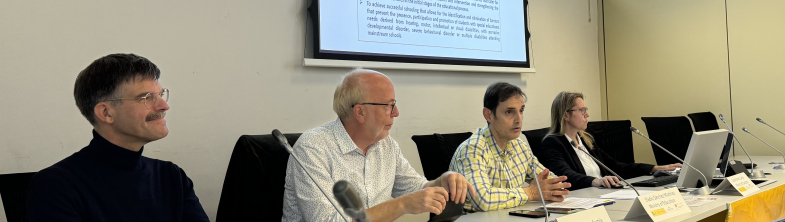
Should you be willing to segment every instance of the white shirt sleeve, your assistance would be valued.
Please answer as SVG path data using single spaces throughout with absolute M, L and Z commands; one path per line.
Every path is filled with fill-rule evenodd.
M 398 145 L 394 140 L 390 139 L 392 142 L 392 147 L 398 154 L 395 179 L 392 195 L 393 199 L 403 195 L 422 190 L 424 186 L 428 181 L 425 177 L 417 173 L 411 166 L 406 158 L 402 154 Z

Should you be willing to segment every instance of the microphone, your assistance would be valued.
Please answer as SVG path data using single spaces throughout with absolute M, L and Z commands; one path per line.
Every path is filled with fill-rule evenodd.
M 748 133 L 762 142 L 767 145 L 771 148 L 780 153 L 783 157 L 785 160 L 785 154 L 784 154 L 780 151 L 769 144 L 753 134 L 747 129 L 744 126 L 742 129 L 743 131 Z M 779 164 L 779 165 L 774 167 L 774 169 L 778 170 L 782 170 L 785 166 L 783 166 L 783 163 L 773 163 L 775 164 Z
M 637 196 L 641 196 L 640 195 L 636 188 L 625 180 L 623 178 L 613 171 L 608 167 L 585 150 L 578 148 L 578 150 L 579 150 L 586 154 L 590 157 L 597 163 L 610 172 L 618 178 L 629 186 L 636 192 Z M 571 145 L 575 147 L 578 147 L 578 144 L 574 141 L 570 141 Z
M 545 218 L 545 222 L 549 222 L 549 213 L 545 203 L 544 196 L 542 193 L 542 192 L 538 178 L 539 175 L 538 174 L 532 164 L 534 163 L 534 161 L 530 161 L 529 164 L 530 169 L 533 171 L 535 176 L 534 175 L 535 180 L 538 185 L 537 186 L 541 199 L 542 204 L 545 212 L 546 217 Z
M 340 205 L 344 208 L 344 212 L 358 222 L 371 222 L 371 220 L 367 213 L 363 202 L 350 182 L 345 180 L 341 180 L 334 184 L 333 189 L 333 193 L 336 199 Z
M 630 127 L 630 130 L 634 133 L 648 140 L 653 144 L 683 163 L 683 165 L 686 165 L 690 167 L 696 171 L 700 174 L 701 174 L 704 180 L 703 187 L 702 187 L 690 192 L 690 194 L 703 196 L 710 195 L 711 192 L 708 188 L 709 184 L 707 178 L 702 172 L 674 154 L 663 147 L 649 138 L 642 134 L 639 130 L 634 127 Z
M 768 126 L 778 132 L 784 135 L 785 135 L 785 133 L 782 132 L 770 125 L 765 122 L 760 118 L 756 118 L 757 121 Z
M 765 174 L 762 170 L 758 170 L 757 172 L 753 169 L 752 169 L 755 165 L 749 154 L 735 135 L 734 131 L 731 129 L 725 120 L 722 114 L 718 115 L 720 119 L 726 126 L 735 140 L 737 141 L 747 157 L 750 161 L 751 164 L 752 178 L 765 178 Z M 726 163 L 726 169 L 728 164 L 727 165 Z
M 280 145 L 284 146 L 286 150 L 290 155 L 292 157 L 296 160 L 294 161 L 297 162 L 312 181 L 328 200 L 330 203 L 336 210 L 340 215 L 340 211 L 339 209 L 331 199 L 318 184 L 312 177 L 305 167 L 303 166 L 297 157 L 293 152 L 293 148 L 289 145 L 288 141 L 284 135 L 277 129 L 272 130 L 272 135 L 276 138 Z M 342 214 L 341 216 L 345 222 L 349 222 L 348 221 Z

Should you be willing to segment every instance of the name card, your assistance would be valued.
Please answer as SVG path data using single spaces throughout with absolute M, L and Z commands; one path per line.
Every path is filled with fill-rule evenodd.
M 604 206 L 600 206 L 581 211 L 577 213 L 571 214 L 557 218 L 556 221 L 559 222 L 612 222 Z
M 733 176 L 727 177 L 716 187 L 713 193 L 719 192 L 730 186 L 734 187 L 736 191 L 745 197 L 759 190 L 759 187 L 754 184 L 748 177 L 745 173 L 740 173 Z
M 646 214 L 655 222 L 665 220 L 680 215 L 691 212 L 690 208 L 689 208 L 676 187 L 640 196 L 636 198 L 630 210 L 624 219 L 628 219 L 640 216 Z

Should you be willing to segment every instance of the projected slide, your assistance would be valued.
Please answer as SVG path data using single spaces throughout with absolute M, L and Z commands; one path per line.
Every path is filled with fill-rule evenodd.
M 525 34 L 525 12 L 522 0 L 345 0 L 319 0 L 320 51 L 334 53 L 362 54 L 445 58 L 472 60 L 487 60 L 511 62 L 527 62 Z
M 437 1 L 433 3 L 420 1 L 386 0 L 388 1 L 365 1 L 358 9 L 358 14 L 361 22 L 358 22 L 359 36 L 360 41 L 414 45 L 463 49 L 494 51 L 501 51 L 499 2 L 494 0 L 479 3 L 459 0 L 447 1 Z M 422 4 L 423 8 L 417 7 L 417 3 Z

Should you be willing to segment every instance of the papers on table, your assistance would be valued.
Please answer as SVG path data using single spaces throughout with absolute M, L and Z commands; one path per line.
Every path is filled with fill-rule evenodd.
M 682 196 L 689 207 L 695 207 L 703 205 L 713 201 L 721 199 L 722 198 L 714 197 L 700 197 L 692 196 L 686 195 L 688 196 Z
M 577 198 L 571 197 L 566 199 L 562 202 L 554 202 L 550 204 L 546 205 L 546 207 L 551 208 L 561 208 L 582 209 L 589 209 L 595 207 L 595 206 L 606 205 L 614 203 L 615 201 L 608 199 L 586 198 Z
M 618 191 L 600 196 L 601 199 L 608 199 L 627 200 L 632 200 L 638 197 L 634 190 L 621 190 L 619 191 Z M 640 195 L 643 195 L 653 193 L 658 191 L 643 190 L 639 190 Z
M 757 184 L 755 184 L 759 187 L 761 187 L 772 184 L 778 181 L 776 180 L 770 179 L 766 180 L 768 179 L 756 179 L 752 181 L 763 181 L 765 182 L 760 182 Z

